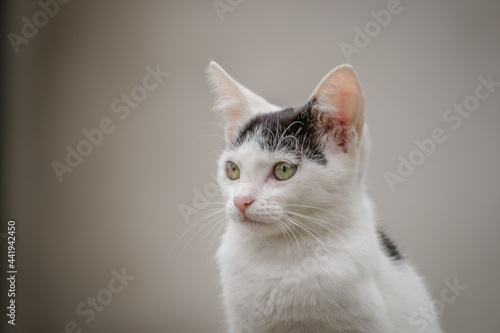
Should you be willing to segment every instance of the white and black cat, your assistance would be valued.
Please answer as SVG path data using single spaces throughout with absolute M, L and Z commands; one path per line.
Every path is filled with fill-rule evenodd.
M 412 324 L 411 315 L 432 304 L 422 280 L 388 237 L 377 227 L 373 207 L 365 186 L 365 170 L 369 144 L 364 117 L 364 97 L 358 77 L 350 65 L 342 65 L 330 72 L 317 87 L 308 102 L 304 106 L 282 108 L 269 103 L 234 80 L 217 64 L 212 62 L 208 68 L 209 78 L 218 96 L 215 106 L 225 117 L 225 137 L 228 145 L 220 158 L 218 178 L 229 219 L 218 255 L 229 332 L 359 332 L 376 333 L 441 332 L 437 318 L 430 319 L 425 330 Z

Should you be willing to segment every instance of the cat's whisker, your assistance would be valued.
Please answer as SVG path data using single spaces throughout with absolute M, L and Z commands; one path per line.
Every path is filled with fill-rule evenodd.
M 278 117 L 276 125 L 276 130 L 273 136 L 273 140 L 274 142 L 278 142 L 279 140 L 279 136 L 278 138 L 280 120 Z
M 293 218 L 289 216 L 286 216 L 286 220 L 290 223 L 298 227 L 306 232 L 314 238 L 321 246 L 325 247 L 325 246 L 322 241 L 317 237 L 319 236 L 320 238 L 320 235 L 315 236 L 312 231 L 314 231 L 314 230 L 307 226 L 300 223 L 300 222 Z
M 261 130 L 266 130 L 270 132 L 270 135 L 275 135 L 272 131 L 272 130 L 266 127 L 265 127 Z
M 225 208 L 223 207 L 216 207 L 218 208 L 213 208 L 206 211 L 202 213 L 203 214 L 195 218 L 190 222 L 188 223 L 190 227 L 191 228 L 200 223 L 204 220 L 210 217 L 215 213 L 221 211 L 225 211 Z
M 276 147 L 278 147 L 279 148 L 281 143 L 284 138 L 289 137 L 293 137 L 296 141 L 298 145 L 299 147 L 300 145 L 300 144 L 297 139 L 297 138 L 290 134 L 285 137 L 284 136 L 290 128 L 291 127 L 296 124 L 299 124 L 303 125 L 305 124 L 301 121 L 299 121 L 297 120 L 288 125 L 284 131 L 282 133 L 276 145 Z M 278 130 L 275 132 L 278 133 Z
M 293 247 L 293 240 L 291 237 L 293 236 L 293 238 L 294 238 L 296 243 L 299 250 L 300 252 L 300 246 L 295 234 L 291 228 L 280 220 L 276 220 L 278 221 L 275 221 L 278 226 L 283 232 L 288 242 L 288 239 Z M 290 236 L 288 235 L 289 232 L 292 235 Z
M 217 122 L 219 123 L 214 122 L 210 122 L 204 121 L 206 122 L 197 122 L 198 127 L 199 126 L 206 125 L 216 126 L 215 127 L 221 128 L 223 129 L 225 125 L 224 126 L 224 122 Z
M 213 244 L 218 236 L 220 236 L 219 234 L 221 230 L 224 226 L 226 221 L 225 222 L 225 218 L 221 218 L 216 222 L 214 224 L 208 231 L 204 238 L 206 240 L 210 237 L 209 249 L 212 249 Z M 211 237 L 210 236 L 210 232 L 211 234 L 213 230 L 213 233 Z
M 274 221 L 275 225 L 279 228 L 284 235 L 287 243 L 289 241 L 289 237 L 287 229 L 285 229 L 285 226 L 280 222 L 282 221 L 276 220 L 278 221 Z
M 334 211 L 320 207 L 312 206 L 308 205 L 292 204 L 283 204 L 283 206 L 287 206 L 303 208 L 309 208 L 314 210 L 318 210 L 333 214 L 341 218 L 347 222 L 350 223 L 352 222 L 349 220 L 344 216 Z
M 300 143 L 299 143 L 298 139 L 291 134 L 289 135 L 288 135 L 284 137 L 282 137 L 278 143 L 277 147 L 280 148 L 281 143 L 288 138 L 290 138 L 294 140 L 295 140 L 295 141 L 297 145 L 297 147 L 300 147 Z
M 309 216 L 298 213 L 297 212 L 287 211 L 286 213 L 299 217 L 307 221 L 309 221 L 315 224 L 320 226 L 322 228 L 333 234 L 334 232 L 330 227 L 330 226 L 334 226 L 335 227 L 341 231 L 347 233 L 346 231 L 339 227 L 335 225 L 332 225 L 322 220 Z M 316 230 L 316 232 L 320 238 L 322 236 Z M 313 229 L 311 228 L 311 230 L 315 230 Z
M 303 226 L 295 219 L 288 215 L 287 215 L 285 211 L 282 215 L 282 219 L 284 219 L 283 223 L 290 231 L 294 237 L 298 248 L 300 249 L 301 248 L 300 243 L 301 243 L 298 239 L 295 231 L 299 231 L 296 229 L 303 229 Z M 306 237 L 303 233 L 299 232 L 299 236 L 303 239 Z M 290 222 L 291 218 L 294 221 Z M 288 221 L 290 223 L 285 223 Z
M 334 224 L 331 224 L 327 222 L 317 218 L 299 213 L 291 211 L 288 211 L 288 213 L 293 215 L 304 219 L 305 220 L 309 221 L 318 225 L 332 233 L 335 231 L 328 227 L 333 227 L 337 228 L 339 231 L 348 233 L 345 230 L 338 226 Z
M 349 235 L 349 232 L 344 228 L 336 224 L 328 222 L 319 218 L 316 218 L 312 216 L 303 214 L 293 211 L 286 211 L 296 216 L 301 217 L 314 223 L 321 226 L 334 234 L 334 231 L 330 228 L 333 227 L 337 229 L 337 230 L 345 233 Z M 311 208 L 324 211 L 330 213 L 334 214 L 349 223 L 352 223 L 348 219 L 341 215 L 335 212 L 318 207 L 303 205 L 297 205 L 289 204 L 288 206 Z M 313 212 L 318 216 L 318 211 Z
M 223 221 L 219 219 L 217 222 L 216 221 L 212 227 L 210 227 L 210 228 L 206 234 L 204 238 L 205 240 L 209 238 L 210 233 Z
M 220 154 L 223 150 L 221 149 L 217 149 L 215 150 L 210 151 L 206 154 L 211 155 L 212 155 L 216 153 Z
M 221 215 L 215 215 L 209 222 L 205 224 L 194 233 L 183 248 L 181 252 L 183 254 L 187 247 L 190 243 L 196 236 L 198 234 L 208 225 L 223 217 L 225 214 L 225 210 L 224 212 L 220 212 Z
M 212 220 L 206 220 L 214 216 L 217 216 L 217 214 L 225 215 L 225 208 L 223 207 L 217 207 L 219 208 L 214 208 L 209 210 L 205 212 L 201 215 L 197 217 L 189 223 L 188 227 L 183 233 L 177 240 L 172 247 L 169 252 L 172 252 L 182 239 L 192 230 L 204 222 L 208 224 L 212 222 Z
M 311 216 L 300 213 L 293 211 L 288 210 L 287 213 L 309 220 L 312 222 L 314 222 L 322 226 L 332 226 L 339 229 L 339 230 L 343 230 L 340 227 L 334 224 L 331 224 L 325 221 L 318 218 L 315 218 Z
M 225 142 L 225 138 L 222 136 L 217 134 L 211 133 L 206 133 L 208 134 L 199 135 L 193 138 L 196 140 L 202 139 L 208 137 L 213 137 L 224 140 Z
M 224 128 L 224 122 L 214 123 L 216 122 L 200 122 L 196 124 L 201 127 L 201 126 L 205 126 L 207 125 L 215 127 L 218 129 Z M 195 137 L 195 139 L 199 139 L 205 137 L 215 137 L 220 138 L 225 141 L 225 137 L 219 134 L 213 133 L 205 133 L 207 134 L 202 134 Z M 201 132 L 205 132 L 207 131 L 201 130 L 199 131 Z
M 333 224 L 328 222 L 321 219 L 316 212 L 314 212 L 316 216 L 317 217 L 309 216 L 311 219 L 310 221 L 319 225 L 327 229 L 327 230 L 332 233 L 336 233 L 335 232 L 331 226 L 335 228 L 337 232 L 346 233 L 344 234 L 350 235 L 348 228 L 342 227 L 336 224 Z
M 216 223 L 218 226 L 217 230 L 215 231 L 213 235 L 209 245 L 209 249 L 212 249 L 213 245 L 213 244 L 215 241 L 216 237 L 220 237 L 220 235 L 221 231 L 225 228 L 227 221 L 227 219 L 223 218 Z
M 299 251 L 301 251 L 301 248 L 300 243 L 296 236 L 293 228 L 285 223 L 283 223 L 284 227 L 288 229 L 292 235 L 295 240 L 295 242 Z M 300 235 L 303 237 L 304 237 L 301 233 Z

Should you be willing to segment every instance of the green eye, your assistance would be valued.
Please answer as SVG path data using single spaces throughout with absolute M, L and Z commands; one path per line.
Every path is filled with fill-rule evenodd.
M 297 165 L 290 164 L 285 162 L 279 162 L 274 166 L 273 173 L 276 179 L 282 181 L 282 180 L 286 180 L 290 178 L 296 173 L 297 169 Z
M 240 170 L 238 166 L 233 162 L 231 161 L 227 161 L 226 164 L 226 173 L 229 179 L 230 178 L 231 180 L 235 180 L 239 178 L 240 176 Z

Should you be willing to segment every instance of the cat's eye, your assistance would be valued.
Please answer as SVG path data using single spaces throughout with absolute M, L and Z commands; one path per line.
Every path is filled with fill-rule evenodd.
M 240 174 L 240 170 L 238 166 L 233 162 L 231 161 L 227 161 L 226 164 L 226 173 L 229 179 L 230 178 L 231 180 L 235 180 L 239 178 Z
M 296 173 L 297 169 L 297 165 L 291 164 L 284 162 L 278 162 L 274 167 L 273 171 L 274 177 L 278 180 L 286 180 L 290 178 Z

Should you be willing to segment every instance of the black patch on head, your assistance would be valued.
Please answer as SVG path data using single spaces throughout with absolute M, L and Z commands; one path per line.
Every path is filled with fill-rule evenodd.
M 389 258 L 393 260 L 399 261 L 404 259 L 403 255 L 400 253 L 396 245 L 388 236 L 383 230 L 379 229 L 377 229 L 378 237 L 379 237 L 379 241 L 384 251 Z
M 314 100 L 300 108 L 286 108 L 282 110 L 269 113 L 259 114 L 250 119 L 242 128 L 239 132 L 237 137 L 230 145 L 231 148 L 236 148 L 245 142 L 251 139 L 255 140 L 260 144 L 261 148 L 272 152 L 277 151 L 283 151 L 294 154 L 299 158 L 306 157 L 322 165 L 326 165 L 326 160 L 320 142 L 320 137 L 322 134 L 317 118 L 317 111 L 313 109 Z

